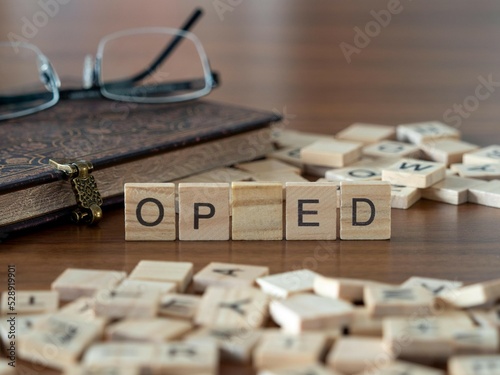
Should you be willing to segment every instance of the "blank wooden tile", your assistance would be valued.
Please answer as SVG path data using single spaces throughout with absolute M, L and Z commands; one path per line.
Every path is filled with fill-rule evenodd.
M 362 181 L 381 180 L 381 169 L 379 168 L 367 166 L 366 167 L 360 166 L 354 167 L 350 167 L 333 169 L 326 172 L 325 176 L 328 180 L 349 181 Z
M 412 360 L 432 360 L 441 361 L 445 360 L 452 355 L 454 349 L 451 340 L 451 334 L 453 329 L 456 324 L 452 320 L 433 317 L 426 317 L 422 318 L 417 315 L 410 319 L 407 317 L 392 317 L 384 319 L 383 324 L 383 341 L 387 348 L 398 358 Z M 402 338 L 406 339 L 402 346 Z
M 175 193 L 175 184 L 171 183 L 125 183 L 124 188 L 125 212 L 125 239 L 128 241 L 168 241 L 176 239 Z
M 262 336 L 262 330 L 239 328 L 201 328 L 185 336 L 185 340 L 189 341 L 193 339 L 208 339 L 215 340 L 220 350 L 221 360 L 236 363 L 246 364 L 251 361 L 252 353 Z
M 478 150 L 466 153 L 463 157 L 463 164 L 483 164 L 496 163 L 500 163 L 500 145 L 490 145 L 492 146 L 485 147 Z
M 445 165 L 449 165 L 453 163 L 458 163 L 462 162 L 462 156 L 466 153 L 477 149 L 479 147 L 473 144 L 455 139 L 439 139 L 428 142 L 425 142 L 419 145 L 421 149 L 424 157 L 434 161 L 444 163 Z
M 267 309 L 269 302 L 269 297 L 258 289 L 249 287 L 226 288 L 215 286 L 211 286 L 206 289 L 199 306 L 198 312 L 195 318 L 196 324 L 209 327 L 222 328 L 257 328 L 263 326 L 267 319 L 268 313 Z
M 430 121 L 428 122 L 424 122 L 398 125 L 397 130 L 397 138 L 399 141 L 410 142 L 414 144 L 420 144 L 426 142 L 435 141 L 439 139 L 460 139 L 460 130 L 437 121 Z
M 103 324 L 96 321 L 84 321 L 74 317 L 58 316 L 53 316 L 43 321 L 43 326 L 36 328 L 19 339 L 18 352 L 20 358 L 46 366 L 61 369 L 69 365 L 75 364 L 78 359 L 85 349 L 94 341 L 101 337 L 102 334 Z
M 283 189 L 281 183 L 247 182 L 232 182 L 232 240 L 281 240 L 283 237 L 283 216 L 282 207 Z
M 179 239 L 196 241 L 203 240 L 229 240 L 229 223 L 230 219 L 229 198 L 229 184 L 225 183 L 182 183 L 178 185 L 180 213 L 179 211 Z
M 373 181 L 365 181 L 353 182 L 341 181 L 341 188 L 340 229 L 340 238 L 343 240 L 379 240 L 390 239 L 391 235 L 391 189 L 389 184 L 385 182 Z
M 327 368 L 323 365 L 318 363 L 318 364 L 295 365 L 277 368 L 276 369 L 264 370 L 258 372 L 258 375 L 340 375 L 339 373 Z
M 415 145 L 401 142 L 385 140 L 367 146 L 363 148 L 363 155 L 368 156 L 377 157 L 381 157 L 420 158 L 420 149 Z
M 176 288 L 178 292 L 184 292 L 191 280 L 193 272 L 193 264 L 190 262 L 155 261 L 154 261 L 146 260 L 141 260 L 129 275 L 129 279 L 155 281 L 172 282 L 176 284 Z
M 155 291 L 161 295 L 173 292 L 175 292 L 177 287 L 176 283 L 172 282 L 154 281 L 139 280 L 131 279 L 125 279 L 116 289 L 120 291 L 138 292 L 147 291 Z
M 269 267 L 237 264 L 212 262 L 193 276 L 194 288 L 195 292 L 202 292 L 209 286 L 233 287 L 244 286 L 253 286 L 257 278 L 265 276 L 269 274 Z
M 106 328 L 105 333 L 108 340 L 115 341 L 126 341 L 155 342 L 160 343 L 165 341 L 169 341 L 177 339 L 192 329 L 192 324 L 185 320 L 162 318 L 151 318 L 149 319 L 126 319 L 110 325 Z
M 391 208 L 402 209 L 408 209 L 421 199 L 421 190 L 417 188 L 413 187 L 409 187 L 402 185 L 391 185 Z
M 301 168 L 275 159 L 263 159 L 265 160 L 251 161 L 253 162 L 241 163 L 236 165 L 237 168 L 251 173 L 279 172 L 292 172 L 296 174 L 301 174 Z
M 113 319 L 130 318 L 154 318 L 157 314 L 159 303 L 159 295 L 158 291 L 149 290 L 143 291 L 123 291 L 116 289 L 104 289 L 97 292 L 95 298 L 95 310 L 97 315 Z
M 405 315 L 409 315 L 413 313 L 426 314 L 430 314 L 434 296 L 421 286 L 411 287 L 391 287 L 367 286 L 364 290 L 364 302 L 366 307 L 374 317 Z
M 491 163 L 489 164 L 452 164 L 451 169 L 457 173 L 460 177 L 469 178 L 474 178 L 484 180 L 489 180 L 500 179 L 500 164 Z
M 498 208 L 500 208 L 500 180 L 494 180 L 487 183 L 475 186 L 470 188 L 468 192 L 468 201 L 472 203 Z
M 458 308 L 468 308 L 491 304 L 496 302 L 500 297 L 500 279 L 498 279 L 466 286 L 459 289 L 456 289 L 444 292 L 440 294 L 439 298 L 449 304 Z
M 297 334 L 307 330 L 320 330 L 345 327 L 351 321 L 353 313 L 353 306 L 349 303 L 341 300 L 337 300 L 312 294 L 305 293 L 292 296 L 285 300 L 275 300 L 270 303 L 270 314 L 273 319 L 285 332 Z
M 293 294 L 305 292 L 310 292 L 313 290 L 314 280 L 320 274 L 306 269 L 291 271 L 262 277 L 257 279 L 256 282 L 265 293 L 278 298 L 286 298 Z
M 367 280 L 348 278 L 332 278 L 319 275 L 314 279 L 314 293 L 326 297 L 337 299 L 341 299 L 352 302 L 362 302 L 363 298 L 364 288 L 370 285 L 384 287 L 390 287 L 391 285 Z
M 445 371 L 432 367 L 417 364 L 405 361 L 397 360 L 384 365 L 371 370 L 369 375 L 446 375 Z
M 485 181 L 455 176 L 448 176 L 443 180 L 421 191 L 422 197 L 426 199 L 432 200 L 455 205 L 463 204 L 467 202 L 469 189 L 481 184 Z
M 390 139 L 394 139 L 396 135 L 396 127 L 387 125 L 383 125 L 364 123 L 354 123 L 349 126 L 336 134 L 335 139 L 342 140 L 360 142 L 364 144 L 370 144 L 384 140 Z
M 403 283 L 401 285 L 402 288 L 413 288 L 418 286 L 424 288 L 434 296 L 438 296 L 448 291 L 451 291 L 462 287 L 463 283 L 459 281 L 453 280 L 448 280 L 413 276 L 411 277 Z
M 92 297 L 97 290 L 104 288 L 112 288 L 116 286 L 124 280 L 126 276 L 125 272 L 106 270 L 95 270 L 68 268 L 51 284 L 51 288 L 59 292 L 59 298 L 63 301 L 70 301 L 82 297 Z
M 353 142 L 333 140 L 322 140 L 314 143 L 301 149 L 300 157 L 303 163 L 329 167 L 344 167 L 356 161 L 361 157 L 362 143 L 357 142 Z
M 199 304 L 201 300 L 200 296 L 185 294 L 167 294 L 160 297 L 160 302 L 158 314 L 164 316 L 176 318 L 192 320 L 195 316 L 198 310 Z
M 451 375 L 497 375 L 500 370 L 500 355 L 479 355 L 457 356 L 451 357 L 448 362 L 448 373 Z
M 12 362 L 4 359 L 0 359 L 0 375 L 16 375 L 15 363 L 14 361 L 14 366 L 8 364 Z
M 299 366 L 318 363 L 326 346 L 327 341 L 326 337 L 323 333 L 311 332 L 305 332 L 300 335 L 296 335 L 288 334 L 276 331 L 265 332 L 263 338 L 254 351 L 254 360 L 253 365 L 258 369 L 270 369 L 279 368 L 285 366 Z
M 411 159 L 404 159 L 399 162 L 389 167 L 382 170 L 382 180 L 390 182 L 391 184 L 402 185 L 420 188 L 426 188 L 444 179 L 446 170 L 445 165 L 441 163 Z
M 337 236 L 337 184 L 333 183 L 296 183 L 288 182 L 286 186 L 286 240 L 335 240 Z
M 16 313 L 17 314 L 38 314 L 54 312 L 58 309 L 59 303 L 59 293 L 56 291 L 46 291 L 42 290 L 30 291 L 23 291 L 17 290 L 10 300 L 8 291 L 2 292 L 1 297 L 0 314 Z
M 378 338 L 349 336 L 351 337 L 343 337 L 337 340 L 334 346 L 327 356 L 326 365 L 334 370 L 347 375 L 360 373 L 362 371 L 369 371 L 377 366 L 377 360 L 384 358 L 388 362 L 392 359 L 392 355 L 383 346 L 382 340 Z

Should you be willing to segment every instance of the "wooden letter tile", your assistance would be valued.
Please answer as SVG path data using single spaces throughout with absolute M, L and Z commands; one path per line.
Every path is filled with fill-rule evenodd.
M 201 300 L 200 296 L 185 294 L 168 294 L 161 297 L 160 299 L 159 312 L 158 310 L 159 315 L 177 318 L 192 320 L 195 316 L 198 310 L 198 307 Z
M 17 315 L 19 316 L 4 315 L 0 317 L 0 338 L 4 348 L 7 349 L 11 346 L 11 341 L 16 342 L 21 337 L 32 331 L 36 323 L 40 321 L 46 320 L 51 314 L 34 314 L 32 315 Z M 11 335 L 14 333 L 16 337 L 14 339 Z
M 402 209 L 407 209 L 420 200 L 421 196 L 421 190 L 417 188 L 413 187 L 409 187 L 402 185 L 391 185 L 391 208 Z
M 240 169 L 251 173 L 274 172 L 291 172 L 297 174 L 301 174 L 301 168 L 278 160 L 272 159 L 267 159 L 245 163 L 237 164 L 236 167 Z
M 353 307 L 350 303 L 340 300 L 305 293 L 295 295 L 285 300 L 275 300 L 270 303 L 270 313 L 273 319 L 285 332 L 297 334 L 306 330 L 321 330 L 335 328 L 341 328 L 347 325 L 351 321 L 353 313 Z
M 176 239 L 175 193 L 175 184 L 171 183 L 126 183 L 124 187 L 125 201 L 125 239 L 128 241 L 167 241 Z
M 153 318 L 151 319 L 126 319 L 108 326 L 105 331 L 106 336 L 109 340 L 116 341 L 128 341 L 155 342 L 159 343 L 176 339 L 183 335 L 192 329 L 192 324 L 184 320 L 180 320 L 164 318 Z
M 58 309 L 59 303 L 59 293 L 56 291 L 44 291 L 40 290 L 38 291 L 16 291 L 16 294 L 13 300 L 16 303 L 13 305 L 9 305 L 9 297 L 8 292 L 3 292 L 1 296 L 0 314 L 14 313 L 21 314 L 38 314 L 54 312 Z
M 499 335 L 497 330 L 489 327 L 475 327 L 473 328 L 458 328 L 453 331 L 451 338 L 455 354 L 494 354 L 498 352 L 499 346 Z
M 484 375 L 497 375 L 500 371 L 500 355 L 471 355 L 469 356 L 453 356 L 448 362 L 448 373 L 451 375 L 473 375 L 477 374 Z
M 434 296 L 438 296 L 449 291 L 457 289 L 462 287 L 463 283 L 459 281 L 445 280 L 441 279 L 418 277 L 415 276 L 411 277 L 402 284 L 401 285 L 402 288 L 410 288 L 421 287 L 425 289 L 429 292 Z
M 131 366 L 127 367 L 117 366 L 101 366 L 79 365 L 67 366 L 63 371 L 63 375 L 141 375 L 141 370 L 139 367 Z
M 335 181 L 362 181 L 381 180 L 381 169 L 375 167 L 367 166 L 366 167 L 360 166 L 351 167 L 353 166 L 344 168 L 333 169 L 326 172 L 325 176 L 328 180 Z
M 179 240 L 229 240 L 229 221 L 230 217 L 229 202 L 229 184 L 225 183 L 182 183 L 178 185 L 179 199 Z
M 394 139 L 396 135 L 396 128 L 393 126 L 362 123 L 354 123 L 341 131 L 335 135 L 335 139 L 350 141 L 361 142 L 365 144 L 370 144 L 384 140 L 390 139 Z
M 290 182 L 286 184 L 286 240 L 335 240 L 337 236 L 337 184 L 333 183 L 294 183 Z
M 468 198 L 469 202 L 492 207 L 500 208 L 500 180 L 494 180 L 487 183 L 475 186 L 470 188 L 468 194 Z
M 391 287 L 367 286 L 364 290 L 364 299 L 365 305 L 370 312 L 372 316 L 377 317 L 400 315 L 408 315 L 415 313 L 422 315 L 430 314 L 433 304 L 433 295 L 421 286 L 411 287 Z
M 259 371 L 258 375 L 340 375 L 340 373 L 329 369 L 322 365 L 318 364 L 308 364 L 304 365 L 281 367 L 275 369 Z
M 82 363 L 84 366 L 107 367 L 111 366 L 128 367 L 137 367 L 141 369 L 141 373 L 150 373 L 149 371 L 153 369 L 159 353 L 158 344 L 137 342 L 108 342 L 104 343 L 97 343 L 89 347 L 83 356 Z
M 218 372 L 219 357 L 218 348 L 214 340 L 201 340 L 197 341 L 193 340 L 186 342 L 174 342 L 161 344 L 155 360 L 155 367 L 161 374 L 184 375 L 199 374 L 216 375 Z
M 343 240 L 379 240 L 390 239 L 391 235 L 391 189 L 388 183 L 375 181 L 371 182 L 366 181 L 354 182 L 350 182 L 342 181 L 341 186 L 340 230 L 340 238 Z
M 474 178 L 484 180 L 489 180 L 500 179 L 500 164 L 496 163 L 492 163 L 488 164 L 452 164 L 450 168 L 455 172 L 461 177 L 468 178 Z
M 286 298 L 295 293 L 309 292 L 313 291 L 314 279 L 320 275 L 307 269 L 302 269 L 304 270 L 291 271 L 272 275 L 256 279 L 257 283 L 265 293 L 278 298 Z
M 19 343 L 18 350 L 20 358 L 50 367 L 61 369 L 69 365 L 75 364 L 79 357 L 88 346 L 102 335 L 103 322 L 91 321 L 93 322 L 83 321 L 75 317 L 53 316 L 42 322 L 45 323 L 19 339 Z
M 193 264 L 189 262 L 154 261 L 145 260 L 141 260 L 130 274 L 129 278 L 137 280 L 172 282 L 176 284 L 176 288 L 177 292 L 184 292 L 191 280 L 193 272 Z
M 70 301 L 82 297 L 91 297 L 95 294 L 97 290 L 107 288 L 113 288 L 125 279 L 127 273 L 118 271 L 104 270 L 92 270 L 68 268 L 51 284 L 51 288 L 59 292 L 59 298 L 63 301 Z
M 354 309 L 351 322 L 350 322 L 348 327 L 348 331 L 350 335 L 359 336 L 365 336 L 382 337 L 383 331 L 382 322 L 384 321 L 380 318 L 373 318 L 369 310 L 363 306 L 356 306 Z
M 268 158 L 275 159 L 283 162 L 290 165 L 297 167 L 302 171 L 303 165 L 300 158 L 300 147 L 287 147 L 282 149 L 281 149 L 267 155 L 265 156 Z
M 484 183 L 484 181 L 474 179 L 470 179 L 456 176 L 448 176 L 443 180 L 435 184 L 428 188 L 422 190 L 421 194 L 423 198 L 450 204 L 459 205 L 467 202 L 469 189 Z
M 195 318 L 196 324 L 210 327 L 221 328 L 257 328 L 262 326 L 266 321 L 268 314 L 269 297 L 258 289 L 250 287 L 227 288 L 211 286 L 206 289 L 199 306 L 198 312 Z
M 385 284 L 367 280 L 347 278 L 331 278 L 318 275 L 314 280 L 314 293 L 326 297 L 337 299 L 342 299 L 346 301 L 355 302 L 359 303 L 363 301 L 364 288 L 368 286 L 391 287 L 391 284 Z
M 352 142 L 333 140 L 322 140 L 314 143 L 301 149 L 300 157 L 303 163 L 329 167 L 344 167 L 354 162 L 360 158 L 363 144 L 358 142 Z
M 287 334 L 277 331 L 265 332 L 263 338 L 254 351 L 254 366 L 258 369 L 272 369 L 287 366 L 301 366 L 311 364 L 316 364 L 319 360 L 324 350 L 327 343 L 327 338 L 323 333 L 311 332 L 305 332 L 300 335 Z
M 97 315 L 113 319 L 130 318 L 152 318 L 156 316 L 159 305 L 159 295 L 158 291 L 149 290 L 145 291 L 124 291 L 117 289 L 106 289 L 97 292 L 95 298 L 95 311 Z
M 460 131 L 453 127 L 437 121 L 429 121 L 431 122 L 426 122 L 407 124 L 398 125 L 397 130 L 397 137 L 399 141 L 407 141 L 416 144 L 422 144 L 420 143 L 435 141 L 439 139 L 460 139 Z
M 131 279 L 126 279 L 115 289 L 122 291 L 134 292 L 151 291 L 155 291 L 161 295 L 169 293 L 176 291 L 177 287 L 176 283 L 172 282 L 152 281 L 139 280 Z
M 363 149 L 363 155 L 375 157 L 383 157 L 416 158 L 420 158 L 420 149 L 415 145 L 402 142 L 392 141 L 385 140 L 365 147 Z
M 496 163 L 500 163 L 500 145 L 492 145 L 478 150 L 473 152 L 469 152 L 463 155 L 463 164 L 483 164 Z
M 420 188 L 426 188 L 444 179 L 446 172 L 446 168 L 444 164 L 440 163 L 411 159 L 404 159 L 391 166 L 382 170 L 382 180 L 390 182 L 391 184 L 402 185 Z
M 351 337 L 343 337 L 337 340 L 333 348 L 328 355 L 326 360 L 327 366 L 340 373 L 348 375 L 360 373 L 362 371 L 369 371 L 375 367 L 382 357 L 387 363 L 392 359 L 392 354 L 384 348 L 382 340 L 378 338 L 349 336 Z
M 209 286 L 233 287 L 244 286 L 253 286 L 257 278 L 269 275 L 269 267 L 246 265 L 227 263 L 222 263 L 212 262 L 199 272 L 193 277 L 194 289 L 197 292 L 202 292 Z
M 232 240 L 281 240 L 283 237 L 283 218 L 282 208 L 283 188 L 281 183 L 237 182 L 232 182 Z

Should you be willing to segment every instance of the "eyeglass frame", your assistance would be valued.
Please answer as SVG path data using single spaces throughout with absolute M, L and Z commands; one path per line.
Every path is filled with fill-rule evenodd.
M 58 75 L 49 60 L 38 47 L 30 43 L 22 42 L 0 42 L 0 46 L 5 45 L 28 48 L 37 54 L 39 74 L 47 80 L 41 82 L 46 86 L 50 86 L 53 97 L 49 102 L 43 104 L 6 115 L 0 115 L 0 121 L 26 116 L 42 111 L 55 105 L 62 99 L 66 100 L 83 99 L 102 97 L 112 100 L 119 101 L 150 104 L 171 103 L 186 101 L 200 98 L 208 94 L 211 90 L 219 85 L 219 74 L 211 70 L 208 58 L 199 39 L 189 30 L 198 18 L 204 13 L 199 7 L 191 15 L 180 29 L 164 27 L 150 27 L 121 30 L 103 37 L 98 44 L 97 52 L 90 71 L 86 70 L 84 64 L 84 83 L 82 89 L 59 89 L 61 84 Z M 187 38 L 193 42 L 200 57 L 204 75 L 205 87 L 195 92 L 182 94 L 176 96 L 159 98 L 153 97 L 140 97 L 140 101 L 136 96 L 117 95 L 106 91 L 105 85 L 115 84 L 122 85 L 128 82 L 132 83 L 138 81 L 154 72 L 174 50 L 183 38 Z M 107 83 L 103 81 L 101 73 L 104 48 L 107 42 L 116 38 L 129 35 L 145 34 L 146 33 L 163 33 L 175 36 L 173 40 L 168 43 L 166 47 L 145 70 L 128 79 Z M 162 84 L 162 86 L 184 87 L 195 83 L 197 81 L 188 81 Z M 31 96 L 40 94 L 24 94 L 9 98 L 15 103 L 17 99 L 30 100 Z M 85 79 L 89 79 L 90 73 L 90 85 L 85 85 Z M 84 63 L 89 61 L 92 56 L 86 56 Z

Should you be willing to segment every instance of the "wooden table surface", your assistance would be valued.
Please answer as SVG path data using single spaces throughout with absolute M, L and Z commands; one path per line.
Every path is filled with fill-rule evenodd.
M 40 3 L 9 0 L 0 2 L 0 39 L 18 35 L 39 46 L 49 57 L 64 82 L 79 82 L 85 53 L 94 53 L 100 37 L 116 30 L 142 26 L 179 26 L 195 5 L 202 5 L 207 13 L 193 31 L 200 36 L 213 66 L 222 76 L 222 86 L 209 96 L 213 99 L 284 113 L 284 128 L 332 134 L 357 121 L 394 125 L 427 120 L 445 121 L 460 128 L 465 140 L 481 145 L 500 144 L 498 125 L 500 114 L 500 2 L 451 0 L 436 2 L 403 0 L 389 21 L 385 11 L 393 1 L 302 1 L 280 0 L 258 1 L 151 1 L 95 0 L 70 2 L 52 9 L 45 25 Z M 125 242 L 123 208 L 109 209 L 99 227 L 56 226 L 7 240 L 0 245 L 0 290 L 6 289 L 6 264 L 16 264 L 18 289 L 49 288 L 51 281 L 67 267 L 125 270 L 129 273 L 140 259 L 192 261 L 197 270 L 212 261 L 267 265 L 273 273 L 306 267 L 326 275 L 400 282 L 413 275 L 461 280 L 468 283 L 500 277 L 500 210 L 472 204 L 456 206 L 422 200 L 409 210 L 392 210 L 392 240 L 384 241 L 177 242 Z M 494 81 L 488 98 L 479 100 L 471 109 L 481 77 Z M 445 114 L 464 101 L 469 103 L 468 110 L 450 123 Z M 367 27 L 372 36 L 356 47 L 355 35 Z M 340 47 L 348 44 L 353 47 L 349 64 Z M 376 26 L 374 14 L 385 14 L 386 26 Z

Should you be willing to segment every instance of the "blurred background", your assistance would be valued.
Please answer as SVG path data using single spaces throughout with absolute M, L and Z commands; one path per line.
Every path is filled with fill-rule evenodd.
M 238 0 L 181 1 L 149 0 L 141 1 L 101 0 L 3 0 L 0 4 L 0 40 L 25 40 L 38 46 L 50 58 L 65 87 L 80 85 L 83 60 L 86 53 L 95 54 L 98 42 L 105 35 L 123 29 L 147 26 L 179 27 L 195 7 L 203 7 L 205 16 L 192 30 L 202 41 L 214 70 L 220 72 L 222 84 L 208 98 L 283 113 L 288 128 L 327 133 L 333 133 L 350 124 L 358 121 L 393 125 L 417 121 L 438 120 L 461 128 L 467 141 L 484 145 L 485 134 L 493 143 L 499 141 L 496 126 L 500 112 L 500 3 L 496 1 L 474 1 L 454 0 L 435 2 L 403 0 L 360 1 Z M 478 127 L 483 127 L 481 140 L 475 134 Z

